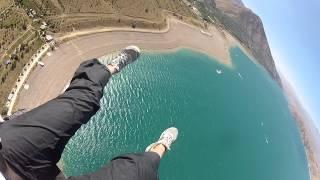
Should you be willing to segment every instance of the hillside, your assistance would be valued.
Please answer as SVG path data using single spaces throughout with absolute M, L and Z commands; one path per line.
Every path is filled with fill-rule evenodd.
M 252 50 L 253 54 L 256 58 L 259 63 L 266 68 L 266 70 L 270 73 L 272 77 L 280 83 L 281 82 L 277 71 L 275 65 L 269 46 L 262 22 L 259 16 L 258 16 L 249 9 L 248 10 L 240 0 L 230 0 L 230 3 L 226 3 L 222 0 L 216 0 L 216 4 L 218 9 L 222 10 L 225 14 L 229 15 L 240 27 L 231 27 L 231 31 L 235 33 L 240 40 L 244 43 Z
M 235 17 L 244 9 L 244 5 L 242 1 L 240 0 L 215 0 L 217 8 L 222 10 L 227 14 L 230 16 L 235 16 Z
M 32 25 L 33 23 L 31 18 L 29 18 L 27 14 L 23 8 L 19 6 L 16 6 L 13 0 L 0 0 L 0 113 L 5 114 L 6 112 L 5 103 L 8 97 L 11 92 L 12 88 L 16 88 L 15 82 L 26 65 L 27 65 L 30 58 L 43 42 L 39 38 L 38 34 Z
M 195 18 L 196 16 L 188 6 L 180 0 L 137 0 L 133 1 L 121 0 L 40 0 L 18 0 L 18 3 L 29 9 L 34 9 L 49 25 L 49 30 L 54 33 L 61 32 L 68 32 L 79 29 L 90 28 L 101 26 L 115 26 L 119 27 L 123 26 L 127 26 L 135 28 L 162 29 L 165 25 L 165 19 L 164 10 L 167 11 L 174 12 L 185 17 Z
M 262 22 L 259 16 L 258 16 L 245 6 L 241 0 L 214 0 L 215 6 L 209 7 L 206 5 L 213 0 L 202 0 L 198 5 L 200 10 L 209 9 L 209 13 L 205 11 L 201 11 L 204 17 L 210 16 L 210 17 L 218 20 L 221 24 L 223 26 L 237 38 L 247 47 L 251 50 L 253 55 L 260 64 L 268 71 L 272 78 L 278 82 L 281 87 L 281 81 L 278 74 L 269 46 Z

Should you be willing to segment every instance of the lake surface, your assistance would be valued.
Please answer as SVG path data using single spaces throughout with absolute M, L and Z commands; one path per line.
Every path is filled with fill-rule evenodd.
M 63 154 L 63 165 L 66 175 L 78 175 L 94 171 L 114 157 L 123 153 L 144 151 L 145 147 L 157 139 L 163 130 L 173 125 L 179 129 L 179 137 L 177 141 L 172 147 L 172 151 L 166 154 L 161 163 L 159 172 L 161 180 L 297 180 L 309 180 L 306 157 L 298 129 L 288 109 L 286 100 L 277 84 L 270 78 L 266 72 L 256 65 L 238 48 L 230 49 L 234 67 L 226 67 L 206 55 L 185 49 L 170 53 L 143 53 L 138 62 L 132 65 L 117 76 L 113 77 L 105 89 L 105 95 L 101 102 L 102 108 L 97 114 L 87 125 L 83 126 L 69 142 Z

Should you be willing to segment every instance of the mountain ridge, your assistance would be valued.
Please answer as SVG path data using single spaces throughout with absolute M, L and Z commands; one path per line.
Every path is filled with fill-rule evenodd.
M 281 81 L 274 62 L 267 38 L 261 18 L 252 11 L 251 9 L 247 8 L 241 0 L 213 0 L 215 5 L 216 6 L 210 7 L 205 8 L 210 10 L 226 29 L 230 32 L 239 40 L 252 51 L 252 54 L 255 58 L 269 73 L 273 79 L 277 81 L 281 87 Z M 204 2 L 209 1 L 213 1 L 211 0 L 204 0 Z

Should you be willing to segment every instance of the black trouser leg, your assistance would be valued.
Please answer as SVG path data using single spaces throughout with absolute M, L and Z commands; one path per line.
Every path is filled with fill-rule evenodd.
M 158 169 L 160 161 L 160 156 L 153 152 L 144 152 L 146 153 L 134 154 L 128 154 L 120 156 L 115 158 L 110 162 L 106 165 L 97 171 L 87 175 L 71 177 L 67 178 L 70 180 L 158 180 Z
M 27 179 L 52 179 L 60 172 L 56 165 L 60 158 L 64 148 L 68 141 L 75 133 L 79 129 L 81 125 L 87 123 L 90 118 L 98 111 L 100 100 L 103 95 L 103 89 L 111 75 L 104 65 L 101 64 L 95 59 L 83 62 L 74 75 L 70 85 L 66 92 L 58 97 L 16 118 L 1 125 L 0 130 L 0 136 L 2 139 L 2 148 L 1 153 L 9 165 L 22 176 Z

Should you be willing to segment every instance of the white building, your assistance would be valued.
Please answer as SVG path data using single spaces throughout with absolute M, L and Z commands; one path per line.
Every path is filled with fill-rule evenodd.
M 1 115 L 0 116 L 0 123 L 3 123 L 4 121 Z
M 47 26 L 43 24 L 40 26 L 41 31 L 42 30 L 46 30 Z
M 53 39 L 54 38 L 50 35 L 47 35 L 46 34 L 45 39 L 47 42 L 51 42 Z

